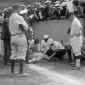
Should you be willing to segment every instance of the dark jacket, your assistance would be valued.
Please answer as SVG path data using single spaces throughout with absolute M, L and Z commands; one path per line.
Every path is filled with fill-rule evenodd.
M 3 40 L 4 39 L 10 39 L 11 35 L 9 29 L 9 25 L 8 27 L 9 23 L 8 19 L 4 19 L 2 27 L 1 39 Z

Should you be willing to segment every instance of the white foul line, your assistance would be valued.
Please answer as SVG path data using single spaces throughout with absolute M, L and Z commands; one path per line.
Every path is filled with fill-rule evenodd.
M 59 85 L 58 83 L 60 83 L 58 82 L 62 83 L 62 85 L 85 85 L 85 84 L 83 84 L 77 80 L 74 80 L 64 75 L 58 73 L 54 71 L 52 71 L 46 68 L 38 66 L 38 65 L 31 64 L 30 63 L 29 68 L 36 71 L 41 74 L 43 74 L 53 81 L 54 83 L 55 81 L 56 85 L 58 84 Z

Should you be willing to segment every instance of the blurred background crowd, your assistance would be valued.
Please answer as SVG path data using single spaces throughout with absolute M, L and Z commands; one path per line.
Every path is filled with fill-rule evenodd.
M 70 18 L 71 13 L 75 12 L 79 17 L 83 17 L 85 12 L 85 5 L 84 1 L 78 0 L 47 0 L 43 2 L 36 2 L 31 5 L 32 4 L 27 4 L 19 3 L 21 7 L 20 16 L 21 14 L 24 18 L 29 24 L 30 25 L 32 25 L 33 22 L 40 21 L 49 20 L 62 19 L 66 19 Z M 4 18 L 9 18 L 9 17 L 11 14 L 13 10 L 11 4 L 9 7 L 5 8 L 2 10 L 0 10 L 0 24 L 1 26 Z

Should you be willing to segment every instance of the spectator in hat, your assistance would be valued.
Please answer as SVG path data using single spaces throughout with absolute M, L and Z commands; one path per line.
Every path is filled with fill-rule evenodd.
M 27 13 L 27 17 L 28 17 L 27 21 L 31 27 L 34 21 L 35 21 L 34 18 L 34 7 L 32 5 L 28 5 L 27 8 L 28 12 Z
M 60 19 L 60 1 L 53 2 L 56 4 L 54 4 L 55 8 L 54 6 L 55 11 L 54 9 L 54 14 L 56 17 L 56 18 Z
M 28 17 L 33 14 L 34 14 L 34 13 L 32 5 L 27 5 L 27 11 L 28 9 L 27 15 Z
M 39 6 L 39 10 L 38 8 L 39 12 L 39 14 L 38 12 L 39 16 L 40 20 L 43 20 L 43 13 L 42 15 L 44 7 L 41 3 Z
M 35 4 L 35 8 L 34 13 L 35 20 L 40 21 L 41 21 L 43 17 L 42 18 L 42 13 L 43 9 L 42 4 L 40 2 L 36 2 Z
M 45 2 L 45 6 L 42 13 L 43 17 L 43 20 L 45 20 L 49 19 L 49 10 L 51 2 L 52 1 L 48 0 Z
M 74 7 L 73 0 L 68 0 L 66 6 L 66 15 L 64 15 L 68 18 L 74 11 Z
M 67 9 L 66 10 L 67 2 L 68 1 L 63 1 L 60 6 L 60 14 L 62 18 L 65 18 L 66 13 Z
M 28 10 L 27 9 L 25 6 L 26 5 L 21 5 L 20 9 L 21 9 L 19 14 L 27 21 L 28 18 L 27 15 Z
M 45 3 L 46 4 L 48 5 L 52 2 L 50 0 L 46 0 Z

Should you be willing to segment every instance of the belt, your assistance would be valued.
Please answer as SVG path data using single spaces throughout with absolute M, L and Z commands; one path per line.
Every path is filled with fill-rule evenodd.
M 18 33 L 14 34 L 11 34 L 11 36 L 20 35 L 24 34 L 22 33 Z

